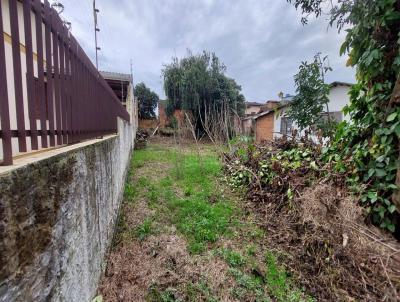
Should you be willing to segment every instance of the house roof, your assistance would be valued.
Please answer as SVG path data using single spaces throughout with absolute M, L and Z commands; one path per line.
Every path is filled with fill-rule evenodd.
M 353 85 L 352 83 L 343 82 L 337 81 L 335 81 L 330 84 L 331 87 L 344 86 L 349 86 L 349 87 Z
M 290 105 L 290 103 L 288 102 L 280 102 L 282 103 L 278 106 L 274 108 L 264 112 L 257 114 L 253 116 L 254 119 L 258 119 L 258 118 L 262 117 L 271 113 L 275 113 L 276 111 L 286 107 Z
M 255 115 L 254 118 L 256 120 L 261 117 L 262 117 L 271 113 L 273 113 L 277 110 L 285 106 L 280 106 L 278 107 L 277 107 L 271 110 L 262 112 L 262 113 Z
M 104 71 L 100 71 L 100 74 L 106 79 L 120 81 L 124 81 L 131 82 L 132 80 L 132 76 L 129 74 L 120 73 L 114 72 Z
M 245 102 L 246 106 L 261 106 L 266 105 L 264 103 L 252 102 Z

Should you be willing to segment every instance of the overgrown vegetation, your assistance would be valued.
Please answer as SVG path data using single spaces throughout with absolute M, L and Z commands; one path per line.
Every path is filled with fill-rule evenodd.
M 201 301 L 214 302 L 223 300 L 256 301 L 309 301 L 308 296 L 297 287 L 297 281 L 277 261 L 272 262 L 265 255 L 275 255 L 263 245 L 265 233 L 242 209 L 242 205 L 226 187 L 222 181 L 223 177 L 222 165 L 213 147 L 205 145 L 199 145 L 193 148 L 157 145 L 152 145 L 146 149 L 135 151 L 130 174 L 125 190 L 125 200 L 119 225 L 119 231 L 113 253 L 110 258 L 105 280 L 115 280 L 111 285 L 103 282 L 102 291 L 107 301 L 116 301 L 121 298 L 113 293 L 123 284 L 130 284 L 117 291 L 123 292 L 124 298 L 129 300 L 126 291 L 133 295 L 137 294 L 137 282 L 142 285 L 142 276 L 147 282 L 146 288 L 141 288 L 144 301 Z M 184 246 L 180 246 L 181 242 L 176 240 L 177 236 L 182 237 Z M 155 261 L 150 273 L 144 265 L 150 266 Z M 143 201 L 147 210 L 142 214 Z M 130 262 L 137 262 L 136 267 L 131 266 Z M 163 246 L 174 240 L 167 248 Z M 214 269 L 220 270 L 217 274 Z M 139 251 L 145 249 L 145 253 Z
M 241 87 L 232 79 L 226 76 L 226 66 L 222 64 L 216 55 L 205 51 L 201 54 L 194 56 L 189 50 L 187 56 L 181 59 L 174 57 L 172 63 L 165 65 L 163 71 L 165 93 L 168 98 L 166 108 L 166 112 L 170 117 L 176 109 L 184 110 L 190 113 L 196 131 L 196 135 L 200 136 L 204 133 L 214 141 L 222 141 L 227 142 L 234 131 L 234 118 L 244 115 L 245 103 L 245 99 L 241 92 Z
M 367 208 L 374 223 L 393 232 L 399 220 L 400 198 L 398 184 L 400 180 L 400 173 L 396 176 L 399 166 L 400 106 L 400 82 L 399 78 L 400 66 L 399 36 L 400 28 L 400 0 L 366 0 L 362 1 L 344 0 L 336 2 L 321 0 L 287 0 L 301 10 L 304 15 L 301 22 L 306 24 L 309 16 L 314 14 L 318 17 L 324 14 L 330 15 L 330 25 L 336 24 L 339 31 L 345 28 L 348 33 L 339 53 L 349 55 L 348 65 L 357 66 L 357 82 L 350 91 L 351 103 L 344 111 L 351 116 L 351 123 L 344 122 L 339 126 L 331 146 L 325 153 L 327 159 L 333 162 L 339 170 L 344 168 L 350 172 L 349 180 L 355 191 L 362 195 L 361 200 Z
M 346 181 L 351 172 L 347 172 L 346 167 L 336 167 L 336 163 L 324 160 L 322 146 L 314 143 L 305 136 L 299 141 L 285 138 L 260 145 L 244 142 L 232 146 L 234 151 L 224 154 L 227 182 L 239 192 L 244 192 L 268 233 L 267 240 L 269 248 L 274 248 L 288 255 L 284 260 L 293 271 L 302 276 L 301 282 L 317 300 L 341 301 L 344 297 L 349 300 L 363 300 L 366 296 L 370 300 L 380 300 L 390 293 L 390 297 L 396 297 L 400 286 L 398 276 L 399 263 L 393 255 L 399 252 L 398 244 L 380 245 L 380 241 L 390 242 L 390 236 L 379 233 L 375 228 L 364 225 L 365 215 L 348 190 Z M 276 298 L 288 291 L 278 285 L 285 279 L 282 275 L 269 268 L 270 278 L 275 278 L 277 289 L 272 286 L 270 290 Z M 233 253 L 222 253 L 228 262 L 235 264 L 242 262 Z M 387 259 L 387 263 L 370 261 L 373 257 Z M 270 254 L 268 258 L 271 267 L 275 261 Z

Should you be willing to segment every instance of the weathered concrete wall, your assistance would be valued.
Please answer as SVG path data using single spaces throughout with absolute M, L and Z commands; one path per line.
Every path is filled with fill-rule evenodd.
M 123 193 L 123 186 L 132 148 L 135 130 L 131 125 L 119 120 L 119 135 L 113 136 L 63 152 L 59 154 L 19 167 L 12 171 L 0 175 L 0 301 L 90 301 L 96 293 L 97 285 L 102 269 L 104 255 L 112 239 L 113 231 Z

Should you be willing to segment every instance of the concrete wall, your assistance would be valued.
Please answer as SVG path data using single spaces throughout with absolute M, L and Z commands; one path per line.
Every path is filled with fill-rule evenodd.
M 64 301 L 73 302 L 89 301 L 94 297 L 102 270 L 104 255 L 111 242 L 115 223 L 122 198 L 124 181 L 129 162 L 136 130 L 134 126 L 119 119 L 119 134 L 50 151 L 37 155 L 33 158 L 25 158 L 17 159 L 13 167 L 1 167 L 0 176 L 0 301 Z

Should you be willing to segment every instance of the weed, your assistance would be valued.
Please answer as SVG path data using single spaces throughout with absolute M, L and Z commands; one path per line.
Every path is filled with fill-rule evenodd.
M 146 301 L 151 302 L 181 302 L 182 300 L 176 298 L 175 295 L 175 290 L 171 288 L 168 288 L 164 290 L 161 290 L 154 286 L 153 285 L 150 289 L 148 294 L 146 298 Z
M 125 184 L 124 193 L 124 197 L 126 201 L 131 202 L 133 201 L 137 194 L 137 192 L 134 187 L 132 183 L 127 183 Z
M 138 226 L 134 229 L 134 233 L 135 237 L 142 241 L 148 237 L 150 235 L 154 233 L 153 225 L 153 221 L 151 219 L 147 218 L 142 224 Z
M 256 251 L 257 249 L 255 245 L 253 244 L 251 244 L 247 246 L 246 251 L 249 256 L 254 256 L 256 255 Z
M 160 195 L 160 193 L 156 186 L 154 185 L 152 185 L 148 188 L 147 197 L 150 204 L 151 205 L 153 205 L 157 203 L 159 199 Z
M 143 188 L 145 188 L 150 185 L 150 181 L 147 177 L 143 176 L 142 176 L 138 179 L 137 183 L 138 187 Z
M 314 301 L 309 297 L 305 297 L 304 293 L 299 289 L 295 288 L 292 283 L 292 280 L 289 279 L 285 270 L 278 266 L 276 256 L 270 252 L 265 253 L 265 259 L 267 270 L 265 278 L 265 282 L 269 292 L 278 301 L 283 301 L 281 302 L 290 301 L 296 302 L 299 301 Z
M 216 251 L 216 254 L 220 256 L 232 267 L 239 267 L 244 265 L 246 261 L 245 257 L 244 257 L 238 252 L 236 252 L 230 249 L 224 248 Z
M 190 282 L 185 285 L 185 287 L 184 291 L 186 296 L 185 300 L 194 302 L 196 301 L 217 302 L 218 300 L 213 295 L 210 289 L 205 281 L 199 281 L 201 282 L 194 283 Z
M 233 295 L 239 299 L 244 300 L 248 300 L 244 298 L 255 296 L 257 301 L 270 301 L 269 296 L 265 292 L 263 285 L 263 281 L 261 277 L 249 275 L 236 268 L 232 268 L 228 271 L 234 278 L 236 282 L 236 286 L 232 290 Z

